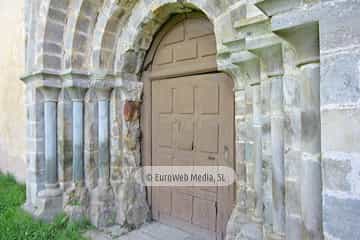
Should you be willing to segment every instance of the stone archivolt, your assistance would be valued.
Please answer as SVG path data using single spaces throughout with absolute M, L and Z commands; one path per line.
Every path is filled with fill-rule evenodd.
M 218 68 L 232 76 L 235 82 L 236 124 L 236 138 L 237 204 L 228 225 L 227 239 L 284 239 L 289 232 L 295 232 L 290 239 L 322 239 L 321 185 L 320 154 L 319 56 L 317 19 L 310 24 L 299 23 L 293 26 L 272 26 L 271 15 L 301 7 L 302 1 L 279 1 L 261 0 L 251 1 L 191 0 L 187 1 L 155 0 L 122 1 L 108 0 L 42 0 L 37 7 L 35 0 L 27 22 L 35 21 L 27 35 L 27 75 L 22 79 L 27 85 L 28 126 L 31 131 L 28 162 L 27 201 L 24 207 L 35 216 L 49 220 L 62 210 L 77 219 L 87 216 L 98 228 L 116 224 L 131 229 L 136 228 L 149 220 L 149 207 L 147 203 L 145 186 L 134 180 L 134 174 L 127 169 L 135 170 L 141 166 L 139 109 L 143 87 L 140 80 L 146 54 L 157 31 L 174 14 L 184 14 L 195 11 L 203 11 L 214 24 L 218 51 Z M 301 162 L 303 174 L 296 175 L 288 170 L 295 161 Z M 294 188 L 311 185 L 312 190 L 302 188 L 299 195 L 293 194 Z M 301 92 L 300 96 L 287 95 L 292 88 Z M 308 126 L 309 121 L 319 123 Z M 57 112 L 57 119 L 51 118 Z

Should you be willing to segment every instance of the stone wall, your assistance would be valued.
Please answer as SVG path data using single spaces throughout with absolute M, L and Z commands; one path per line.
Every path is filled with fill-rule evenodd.
M 228 225 L 227 239 L 357 239 L 360 235 L 357 226 L 357 217 L 360 206 L 359 191 L 359 135 L 357 126 L 359 122 L 359 74 L 360 29 L 355 23 L 359 19 L 360 7 L 358 0 L 319 1 L 315 0 L 252 0 L 246 1 L 198 0 L 178 1 L 172 0 L 104 1 L 82 0 L 33 0 L 27 14 L 27 75 L 23 80 L 27 86 L 28 137 L 33 143 L 28 148 L 27 202 L 25 208 L 36 216 L 47 219 L 64 210 L 74 217 L 89 217 L 94 224 L 100 227 L 116 224 L 131 229 L 138 227 L 149 219 L 149 210 L 146 202 L 144 185 L 134 180 L 133 170 L 141 166 L 139 107 L 143 85 L 140 80 L 145 56 L 156 33 L 172 14 L 182 14 L 194 11 L 203 11 L 214 24 L 217 42 L 219 70 L 227 73 L 234 79 L 236 114 L 235 119 L 236 139 L 237 203 Z M 122 113 L 130 108 L 134 111 L 130 119 Z M 57 119 L 51 117 L 55 111 Z M 83 115 L 85 122 L 79 121 Z
M 16 176 L 19 181 L 25 182 L 26 170 L 26 120 L 25 97 L 25 85 L 17 80 L 24 74 L 25 61 L 24 63 L 25 42 L 24 9 L 24 1 L 19 0 L 13 1 L 0 1 L 0 19 L 1 17 L 0 27 L 3 33 L 0 39 L 0 109 L 0 171 L 4 172 L 8 172 Z

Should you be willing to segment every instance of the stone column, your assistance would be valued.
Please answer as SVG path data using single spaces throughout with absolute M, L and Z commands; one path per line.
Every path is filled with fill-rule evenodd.
M 98 179 L 97 186 L 93 193 L 91 212 L 91 217 L 90 218 L 93 224 L 98 227 L 105 227 L 114 224 L 116 216 L 116 211 L 114 203 L 114 193 L 110 183 L 110 101 L 111 89 L 95 89 L 98 103 L 98 145 L 99 149 L 98 158 Z
M 256 201 L 255 216 L 261 223 L 263 220 L 263 207 L 264 203 L 263 190 L 263 170 L 262 147 L 262 130 L 261 107 L 261 93 L 260 84 L 252 85 L 253 97 L 253 125 L 255 141 L 254 142 L 254 146 L 255 172 L 254 181 L 256 196 Z
M 45 137 L 44 135 L 45 143 L 45 189 L 39 192 L 39 199 L 36 210 L 34 214 L 35 216 L 48 221 L 52 220 L 54 217 L 62 211 L 62 191 L 59 186 L 58 177 L 57 148 L 57 105 L 59 90 L 58 88 L 48 87 L 41 87 L 40 90 L 42 92 L 44 99 L 44 121 Z
M 99 177 L 98 186 L 106 188 L 109 186 L 110 181 L 110 121 L 110 90 L 97 90 L 98 104 L 98 128 L 99 162 Z
M 261 100 L 260 77 L 260 68 L 259 59 L 253 54 L 247 51 L 242 51 L 237 53 L 233 54 L 232 59 L 232 63 L 238 66 L 241 73 L 242 73 L 244 80 L 244 85 L 249 88 L 250 92 L 252 92 L 252 124 L 254 132 L 254 142 L 253 159 L 247 160 L 253 163 L 254 169 L 254 175 L 249 177 L 254 179 L 254 186 L 247 186 L 251 188 L 253 187 L 255 192 L 255 198 L 253 218 L 257 223 L 262 223 L 263 219 L 263 207 L 264 203 L 263 190 L 263 171 L 262 148 L 262 142 L 261 107 Z
M 282 76 L 272 76 L 271 79 L 272 86 L 271 89 L 271 128 L 272 150 L 272 176 L 273 198 L 273 232 L 283 235 L 285 231 L 285 181 L 284 158 L 284 122 L 283 99 L 283 81 Z
M 319 32 L 318 23 L 310 23 L 301 26 L 297 26 L 293 28 L 278 31 L 277 33 L 290 43 L 296 49 L 297 59 L 297 65 L 301 72 L 301 126 L 302 130 L 301 135 L 301 149 L 302 153 L 301 170 L 301 212 L 305 229 L 303 239 L 310 240 L 323 240 L 322 221 L 322 189 L 321 166 L 321 130 L 320 107 L 320 83 Z
M 75 87 L 69 87 L 67 90 L 69 94 L 72 101 L 72 119 L 73 117 L 72 126 L 73 140 L 72 144 L 73 148 L 72 169 L 73 173 L 73 177 L 72 181 L 73 185 L 69 190 L 66 195 L 65 204 L 65 212 L 74 220 L 79 220 L 84 217 L 88 201 L 88 196 L 87 191 L 84 184 L 84 98 L 86 90 L 81 88 Z
M 249 49 L 259 56 L 264 64 L 266 74 L 271 82 L 271 136 L 272 144 L 271 142 L 272 152 L 272 187 L 273 209 L 273 233 L 275 238 L 285 238 L 285 180 L 284 157 L 284 121 L 283 98 L 283 68 L 282 47 L 278 39 L 274 36 L 267 36 L 262 39 L 253 40 L 253 42 L 249 42 Z
M 73 136 L 73 183 L 76 185 L 84 185 L 84 103 L 85 89 L 70 87 L 68 91 L 72 101 L 72 108 L 73 106 L 72 112 L 73 122 L 72 126 Z
M 39 193 L 44 197 L 49 196 L 56 196 L 62 193 L 59 188 L 58 178 L 57 159 L 57 104 L 59 89 L 54 88 L 42 87 L 41 91 L 44 97 L 44 111 L 45 145 L 45 190 Z
M 259 239 L 263 234 L 263 223 L 264 217 L 263 211 L 264 205 L 263 182 L 262 134 L 261 97 L 260 65 L 258 57 L 250 52 L 245 50 L 231 54 L 231 62 L 238 67 L 232 74 L 237 81 L 235 94 L 236 108 L 236 146 L 236 159 L 238 178 L 238 182 L 237 205 L 232 214 L 227 227 L 227 239 L 242 239 L 253 238 Z

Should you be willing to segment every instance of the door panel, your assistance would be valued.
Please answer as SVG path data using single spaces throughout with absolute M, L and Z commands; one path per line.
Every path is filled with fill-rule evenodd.
M 174 102 L 175 100 L 174 107 L 175 113 L 184 114 L 192 114 L 194 110 L 194 99 L 193 86 L 181 85 L 174 88 Z
M 198 123 L 198 143 L 199 151 L 207 153 L 218 153 L 219 137 L 219 126 L 218 119 L 200 119 Z
M 167 79 L 152 81 L 152 157 L 153 165 L 174 166 L 227 166 L 234 167 L 234 101 L 232 80 L 224 74 L 216 73 Z M 230 216 L 234 200 L 234 186 L 224 187 L 172 187 L 167 188 L 161 187 L 153 188 L 152 193 L 153 210 L 154 218 L 167 224 L 172 223 L 188 231 L 200 233 L 207 236 L 207 239 L 221 239 L 225 236 L 226 224 Z

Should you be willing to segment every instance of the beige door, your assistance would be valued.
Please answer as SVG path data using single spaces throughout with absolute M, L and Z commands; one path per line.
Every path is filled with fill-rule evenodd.
M 201 14 L 175 16 L 158 34 L 148 54 L 145 64 L 146 69 L 143 76 L 144 86 L 144 110 L 142 119 L 144 128 L 143 149 L 144 165 L 177 166 L 225 166 L 234 167 L 234 106 L 233 81 L 225 74 L 216 72 L 216 43 L 212 24 Z M 167 224 L 171 224 L 193 233 L 205 239 L 217 239 L 221 240 L 225 238 L 226 225 L 232 211 L 234 202 L 234 185 L 226 187 L 158 187 L 149 188 L 149 202 L 151 206 L 154 219 Z
M 152 164 L 170 166 L 228 166 L 233 167 L 234 117 L 233 113 L 234 101 L 232 91 L 233 87 L 232 82 L 224 73 L 182 77 L 155 81 L 152 82 L 153 103 L 152 108 Z M 166 223 L 171 223 L 190 231 L 205 235 L 207 239 L 216 239 L 217 234 L 221 240 L 225 230 L 225 226 L 231 212 L 234 195 L 234 188 L 230 187 L 165 187 L 153 188 L 152 200 L 153 218 Z

